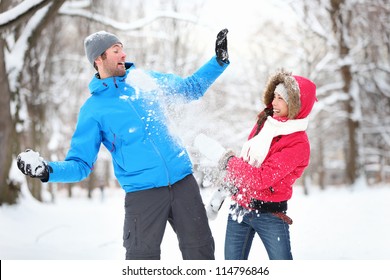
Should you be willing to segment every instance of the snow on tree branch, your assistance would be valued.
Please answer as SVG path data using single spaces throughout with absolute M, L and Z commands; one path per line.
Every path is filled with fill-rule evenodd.
M 28 1 L 22 1 L 21 3 L 14 7 L 0 14 L 0 30 L 15 25 L 22 20 L 27 16 L 30 14 L 34 13 L 38 10 L 42 8 L 44 6 L 51 3 L 53 1 L 51 0 L 30 0 Z
M 170 11 L 156 11 L 145 17 L 131 22 L 132 23 L 121 22 L 105 16 L 103 15 L 97 14 L 84 9 L 77 8 L 70 3 L 66 2 L 59 11 L 59 14 L 63 15 L 83 17 L 103 24 L 107 26 L 110 26 L 118 30 L 124 31 L 140 29 L 154 21 L 161 18 L 170 18 L 189 22 L 194 23 L 198 23 L 198 18 L 194 16 L 186 14 L 178 13 Z
M 28 41 L 31 35 L 39 24 L 47 12 L 50 7 L 46 7 L 41 9 L 33 15 L 29 21 L 29 23 L 23 30 L 22 34 L 14 43 L 10 48 L 9 53 L 7 53 L 5 57 L 6 59 L 6 67 L 9 74 L 9 78 L 11 90 L 15 91 L 16 89 L 17 78 L 24 65 L 20 60 L 13 59 L 18 55 L 15 54 L 23 54 L 23 59 L 29 46 Z

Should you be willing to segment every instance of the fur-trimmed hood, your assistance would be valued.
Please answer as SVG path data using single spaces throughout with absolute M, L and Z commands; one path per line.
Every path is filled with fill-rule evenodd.
M 315 101 L 317 101 L 316 94 L 316 86 L 313 82 L 308 79 L 304 77 L 292 75 L 293 74 L 282 69 L 277 72 L 270 77 L 266 85 L 265 89 L 263 93 L 263 99 L 264 103 L 268 108 L 272 108 L 272 103 L 274 96 L 274 92 L 276 87 L 279 83 L 283 83 L 283 84 L 287 90 L 289 96 L 288 99 L 288 108 L 289 110 L 288 119 L 299 119 L 306 118 L 311 111 Z

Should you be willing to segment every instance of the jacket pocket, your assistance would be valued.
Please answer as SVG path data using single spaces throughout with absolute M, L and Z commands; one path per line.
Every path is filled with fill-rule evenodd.
M 138 228 L 139 220 L 138 215 L 126 215 L 124 224 L 123 239 L 123 246 L 127 249 L 131 248 L 135 250 L 138 246 Z

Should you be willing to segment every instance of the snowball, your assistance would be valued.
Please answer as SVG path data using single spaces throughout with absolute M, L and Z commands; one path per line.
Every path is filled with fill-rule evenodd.
M 20 160 L 25 163 L 24 164 L 24 165 L 25 172 L 29 164 L 31 171 L 31 175 L 36 176 L 41 175 L 44 171 L 45 167 L 43 163 L 43 159 L 38 152 L 37 152 L 30 150 L 29 151 L 21 153 L 19 156 Z
M 205 156 L 215 164 L 217 164 L 219 160 L 224 154 L 226 151 L 219 142 L 209 137 L 202 133 L 196 137 L 194 141 L 194 145 L 199 151 L 201 153 Z
M 136 89 L 139 89 L 140 91 L 147 92 L 154 91 L 158 89 L 158 87 L 154 79 L 149 75 L 142 70 L 135 69 L 135 70 L 130 71 L 129 75 L 127 77 L 127 81 L 130 85 Z

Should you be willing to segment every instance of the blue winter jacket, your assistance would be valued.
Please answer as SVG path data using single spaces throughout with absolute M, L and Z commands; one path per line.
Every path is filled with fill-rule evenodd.
M 101 79 L 94 77 L 88 86 L 92 95 L 80 109 L 77 125 L 65 161 L 47 162 L 51 168 L 49 182 L 78 182 L 87 177 L 93 169 L 101 143 L 111 152 L 115 175 L 125 192 L 130 192 L 171 185 L 192 173 L 192 165 L 187 151 L 181 146 L 176 138 L 169 132 L 159 100 L 161 95 L 180 95 L 189 100 L 199 99 L 226 68 L 228 64 L 220 66 L 214 57 L 192 75 L 185 79 L 173 74 L 166 74 L 155 72 L 146 72 L 157 85 L 154 92 L 144 92 L 130 85 L 129 81 L 135 68 L 133 64 L 127 64 L 128 68 L 124 76 Z

